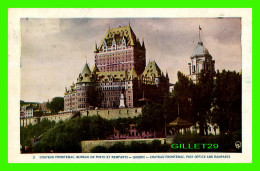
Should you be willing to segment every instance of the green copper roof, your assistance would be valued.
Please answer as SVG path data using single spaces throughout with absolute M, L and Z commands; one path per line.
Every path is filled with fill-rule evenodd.
M 91 75 L 91 72 L 89 67 L 87 63 L 86 63 L 81 73 L 81 76 L 84 77 L 87 75 Z
M 103 43 L 106 42 L 108 46 L 111 46 L 114 39 L 116 42 L 116 44 L 121 44 L 122 39 L 125 38 L 126 40 L 127 45 L 130 46 L 131 44 L 131 46 L 135 45 L 136 40 L 136 36 L 133 31 L 131 27 L 129 25 L 124 27 L 119 27 L 111 29 L 109 28 L 108 32 L 106 33 L 105 37 L 100 45 L 98 50 L 102 50 L 103 48 Z
M 161 75 L 161 71 L 156 62 L 154 61 L 150 62 L 149 62 L 144 71 L 142 74 L 144 77 L 151 77 L 149 78 L 156 77 L 160 77 Z
M 111 79 L 119 81 L 122 81 L 127 79 L 127 74 L 126 72 L 128 71 L 109 71 L 107 72 L 97 72 L 99 79 L 99 81 L 104 82 L 109 81 Z

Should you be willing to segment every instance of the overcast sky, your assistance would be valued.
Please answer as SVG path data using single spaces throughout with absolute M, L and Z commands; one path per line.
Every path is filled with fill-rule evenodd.
M 171 83 L 177 82 L 177 72 L 181 71 L 188 74 L 188 64 L 191 55 L 198 42 L 198 27 L 201 26 L 201 39 L 211 55 L 216 62 L 216 69 L 223 70 L 221 69 L 241 71 L 241 22 L 240 18 L 205 19 L 172 19 L 168 18 L 130 19 L 70 19 L 27 19 L 21 19 L 21 100 L 28 101 L 42 102 L 57 96 L 63 96 L 65 88 L 70 86 L 72 82 L 76 82 L 76 78 L 83 68 L 86 60 L 91 68 L 94 64 L 94 46 L 96 41 L 99 46 L 109 27 L 114 28 L 120 26 L 126 26 L 130 22 L 132 28 L 136 35 L 141 41 L 144 40 L 146 48 L 146 61 L 155 60 L 164 73 L 168 71 Z

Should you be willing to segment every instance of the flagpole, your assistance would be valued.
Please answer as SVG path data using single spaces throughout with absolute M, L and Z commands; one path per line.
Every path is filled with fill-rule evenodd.
M 200 24 L 199 26 L 199 43 L 200 41 Z

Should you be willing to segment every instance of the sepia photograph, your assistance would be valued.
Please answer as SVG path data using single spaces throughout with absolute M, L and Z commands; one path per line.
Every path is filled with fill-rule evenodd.
M 242 31 L 243 25 L 241 16 L 207 17 L 174 17 L 169 15 L 169 17 L 71 17 L 20 17 L 19 22 L 20 49 L 19 66 L 20 93 L 19 100 L 19 114 L 15 115 L 19 121 L 19 155 L 23 156 L 32 155 L 32 159 L 78 159 L 81 163 L 88 159 L 93 158 L 112 162 L 116 159 L 132 160 L 136 159 L 140 162 L 164 159 L 171 163 L 176 157 L 180 160 L 201 158 L 214 159 L 230 159 L 232 154 L 243 154 L 244 142 L 243 134 L 245 122 L 241 116 L 252 114 L 243 113 L 243 86 L 242 77 L 247 68 L 243 67 L 242 58 L 243 46 Z

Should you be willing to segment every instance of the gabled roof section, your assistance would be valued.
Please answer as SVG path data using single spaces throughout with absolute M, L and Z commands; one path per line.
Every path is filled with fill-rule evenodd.
M 154 77 L 160 77 L 162 74 L 160 69 L 155 61 L 150 61 L 152 62 L 149 62 L 144 71 L 142 74 L 142 76 L 147 77 L 151 77 L 149 78 Z
M 102 50 L 103 48 L 103 43 L 106 42 L 107 46 L 111 46 L 113 41 L 114 40 L 115 40 L 117 45 L 121 44 L 123 38 L 125 38 L 127 47 L 128 46 L 134 46 L 136 42 L 136 36 L 131 27 L 132 26 L 128 26 L 130 25 L 123 27 L 119 27 L 110 29 L 110 27 L 104 38 L 101 44 L 98 49 L 98 50 Z
M 91 77 L 90 76 L 86 76 L 85 78 L 84 76 L 80 82 L 92 82 Z
M 112 79 L 114 81 L 123 81 L 127 80 L 127 71 L 109 71 L 107 72 L 99 72 L 97 73 L 99 78 L 99 81 L 102 82 L 107 82 L 111 80 Z

